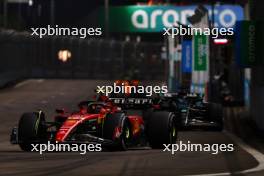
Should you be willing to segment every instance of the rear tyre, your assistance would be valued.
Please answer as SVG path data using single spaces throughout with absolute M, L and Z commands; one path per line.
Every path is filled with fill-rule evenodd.
M 148 108 L 148 109 L 142 111 L 142 116 L 144 121 L 147 122 L 151 116 L 154 110 L 152 108 Z
M 24 113 L 21 117 L 19 121 L 18 128 L 18 140 L 20 148 L 25 151 L 31 151 L 32 147 L 31 144 L 43 142 L 46 137 L 45 117 L 44 113 L 40 111 L 41 112 Z
M 109 148 L 109 146 L 106 148 L 113 150 L 120 150 L 122 151 L 127 150 L 128 145 L 131 139 L 132 133 L 129 121 L 125 115 L 124 113 L 117 113 L 113 114 L 108 114 L 105 119 L 103 127 L 103 138 L 111 140 L 114 142 L 114 145 L 110 146 Z
M 222 131 L 223 129 L 223 108 L 221 104 L 213 103 L 209 103 L 209 114 L 208 112 L 209 118 L 210 120 L 217 123 L 217 126 L 213 129 L 217 131 Z
M 149 119 L 148 124 L 147 136 L 148 136 L 149 143 L 152 148 L 163 148 L 163 144 L 172 144 L 176 143 L 177 138 L 178 128 L 177 130 L 176 118 L 175 114 L 171 112 L 161 111 L 154 111 Z

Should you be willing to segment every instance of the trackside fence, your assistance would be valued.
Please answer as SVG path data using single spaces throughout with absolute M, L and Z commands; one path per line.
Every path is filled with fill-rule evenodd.
M 164 79 L 165 75 L 165 61 L 161 59 L 161 50 L 163 43 L 128 42 L 123 41 L 96 39 L 82 39 L 75 37 L 46 37 L 42 38 L 34 37 L 27 33 L 11 31 L 0 31 L 0 75 L 17 75 L 25 77 L 42 78 L 68 78 L 103 79 L 123 79 L 127 78 L 134 79 L 145 79 L 154 80 Z M 59 60 L 59 55 L 67 55 L 69 59 Z

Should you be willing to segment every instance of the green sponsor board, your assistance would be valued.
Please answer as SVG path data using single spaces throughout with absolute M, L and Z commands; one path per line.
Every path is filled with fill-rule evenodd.
M 208 42 L 208 36 L 204 35 L 195 35 L 193 41 L 194 39 L 194 70 L 197 71 L 205 71 L 207 70 L 208 60 L 208 52 L 209 54 L 208 47 L 209 47 Z
M 112 32 L 164 32 L 164 28 L 169 28 L 175 26 L 175 22 L 179 22 L 183 24 L 189 24 L 187 18 L 193 15 L 195 10 L 198 7 L 194 5 L 190 6 L 172 6 L 160 5 L 152 6 L 136 5 L 134 6 L 110 6 L 108 20 L 109 18 L 109 30 Z M 243 10 L 240 6 L 230 5 L 221 5 L 214 8 L 217 13 L 214 17 L 215 24 L 219 27 L 233 27 L 236 21 L 243 19 Z M 99 21 L 103 27 L 105 23 L 105 17 L 104 8 L 100 8 L 100 17 Z M 211 6 L 206 5 L 205 7 L 211 12 Z
M 167 10 L 167 6 L 123 6 L 121 7 L 110 7 L 109 10 L 109 30 L 112 32 L 159 32 L 163 31 L 164 23 L 163 25 L 162 14 Z M 165 13 L 166 20 L 165 22 L 166 26 L 173 26 L 174 20 L 173 16 L 171 14 Z M 104 13 L 102 8 L 100 19 L 101 22 L 105 21 L 104 20 Z
M 263 64 L 263 54 L 262 44 L 264 40 L 263 29 L 263 24 L 262 22 L 250 21 L 241 21 L 236 24 L 236 32 L 235 30 L 236 38 L 236 62 L 237 62 L 239 66 L 246 67 L 250 67 L 256 65 Z

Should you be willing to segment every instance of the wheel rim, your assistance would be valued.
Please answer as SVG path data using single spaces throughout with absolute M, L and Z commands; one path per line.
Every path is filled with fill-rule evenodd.
M 176 129 L 174 125 L 173 124 L 172 133 L 172 134 L 173 139 L 176 135 Z
M 171 124 L 170 139 L 170 143 L 174 143 L 176 141 L 177 137 L 177 130 L 176 125 L 174 119 L 171 120 Z
M 128 143 L 130 139 L 130 130 L 128 126 L 125 126 L 123 129 L 123 133 L 121 139 L 122 146 L 122 150 L 126 150 L 128 145 Z
M 125 130 L 125 138 L 128 139 L 129 139 L 130 135 L 130 131 L 128 127 L 126 127 Z

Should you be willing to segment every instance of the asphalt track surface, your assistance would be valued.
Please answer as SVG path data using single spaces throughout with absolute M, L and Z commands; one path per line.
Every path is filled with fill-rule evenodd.
M 34 152 L 24 152 L 20 150 L 18 146 L 9 144 L 9 136 L 11 128 L 16 125 L 20 116 L 24 112 L 28 112 L 39 109 L 43 109 L 50 120 L 54 113 L 55 107 L 64 107 L 70 110 L 77 109 L 76 104 L 80 101 L 92 96 L 94 88 L 98 85 L 106 85 L 105 81 L 73 80 L 27 80 L 20 83 L 13 87 L 1 90 L 0 91 L 0 175 L 7 176 L 19 175 L 32 176 L 57 175 L 114 176 L 134 176 L 149 175 L 153 176 L 176 175 L 252 175 L 261 176 L 263 175 L 261 159 L 264 158 L 261 153 L 251 152 L 244 147 L 239 141 L 234 139 L 224 132 L 194 131 L 185 131 L 179 133 L 179 140 L 185 142 L 190 141 L 193 143 L 226 144 L 230 143 L 235 144 L 235 152 L 222 152 L 216 155 L 206 152 L 177 152 L 173 155 L 167 152 L 162 152 L 162 150 L 153 150 L 146 147 L 134 149 L 123 152 L 91 152 L 81 156 L 79 153 L 61 152 L 56 152 L 41 154 Z

